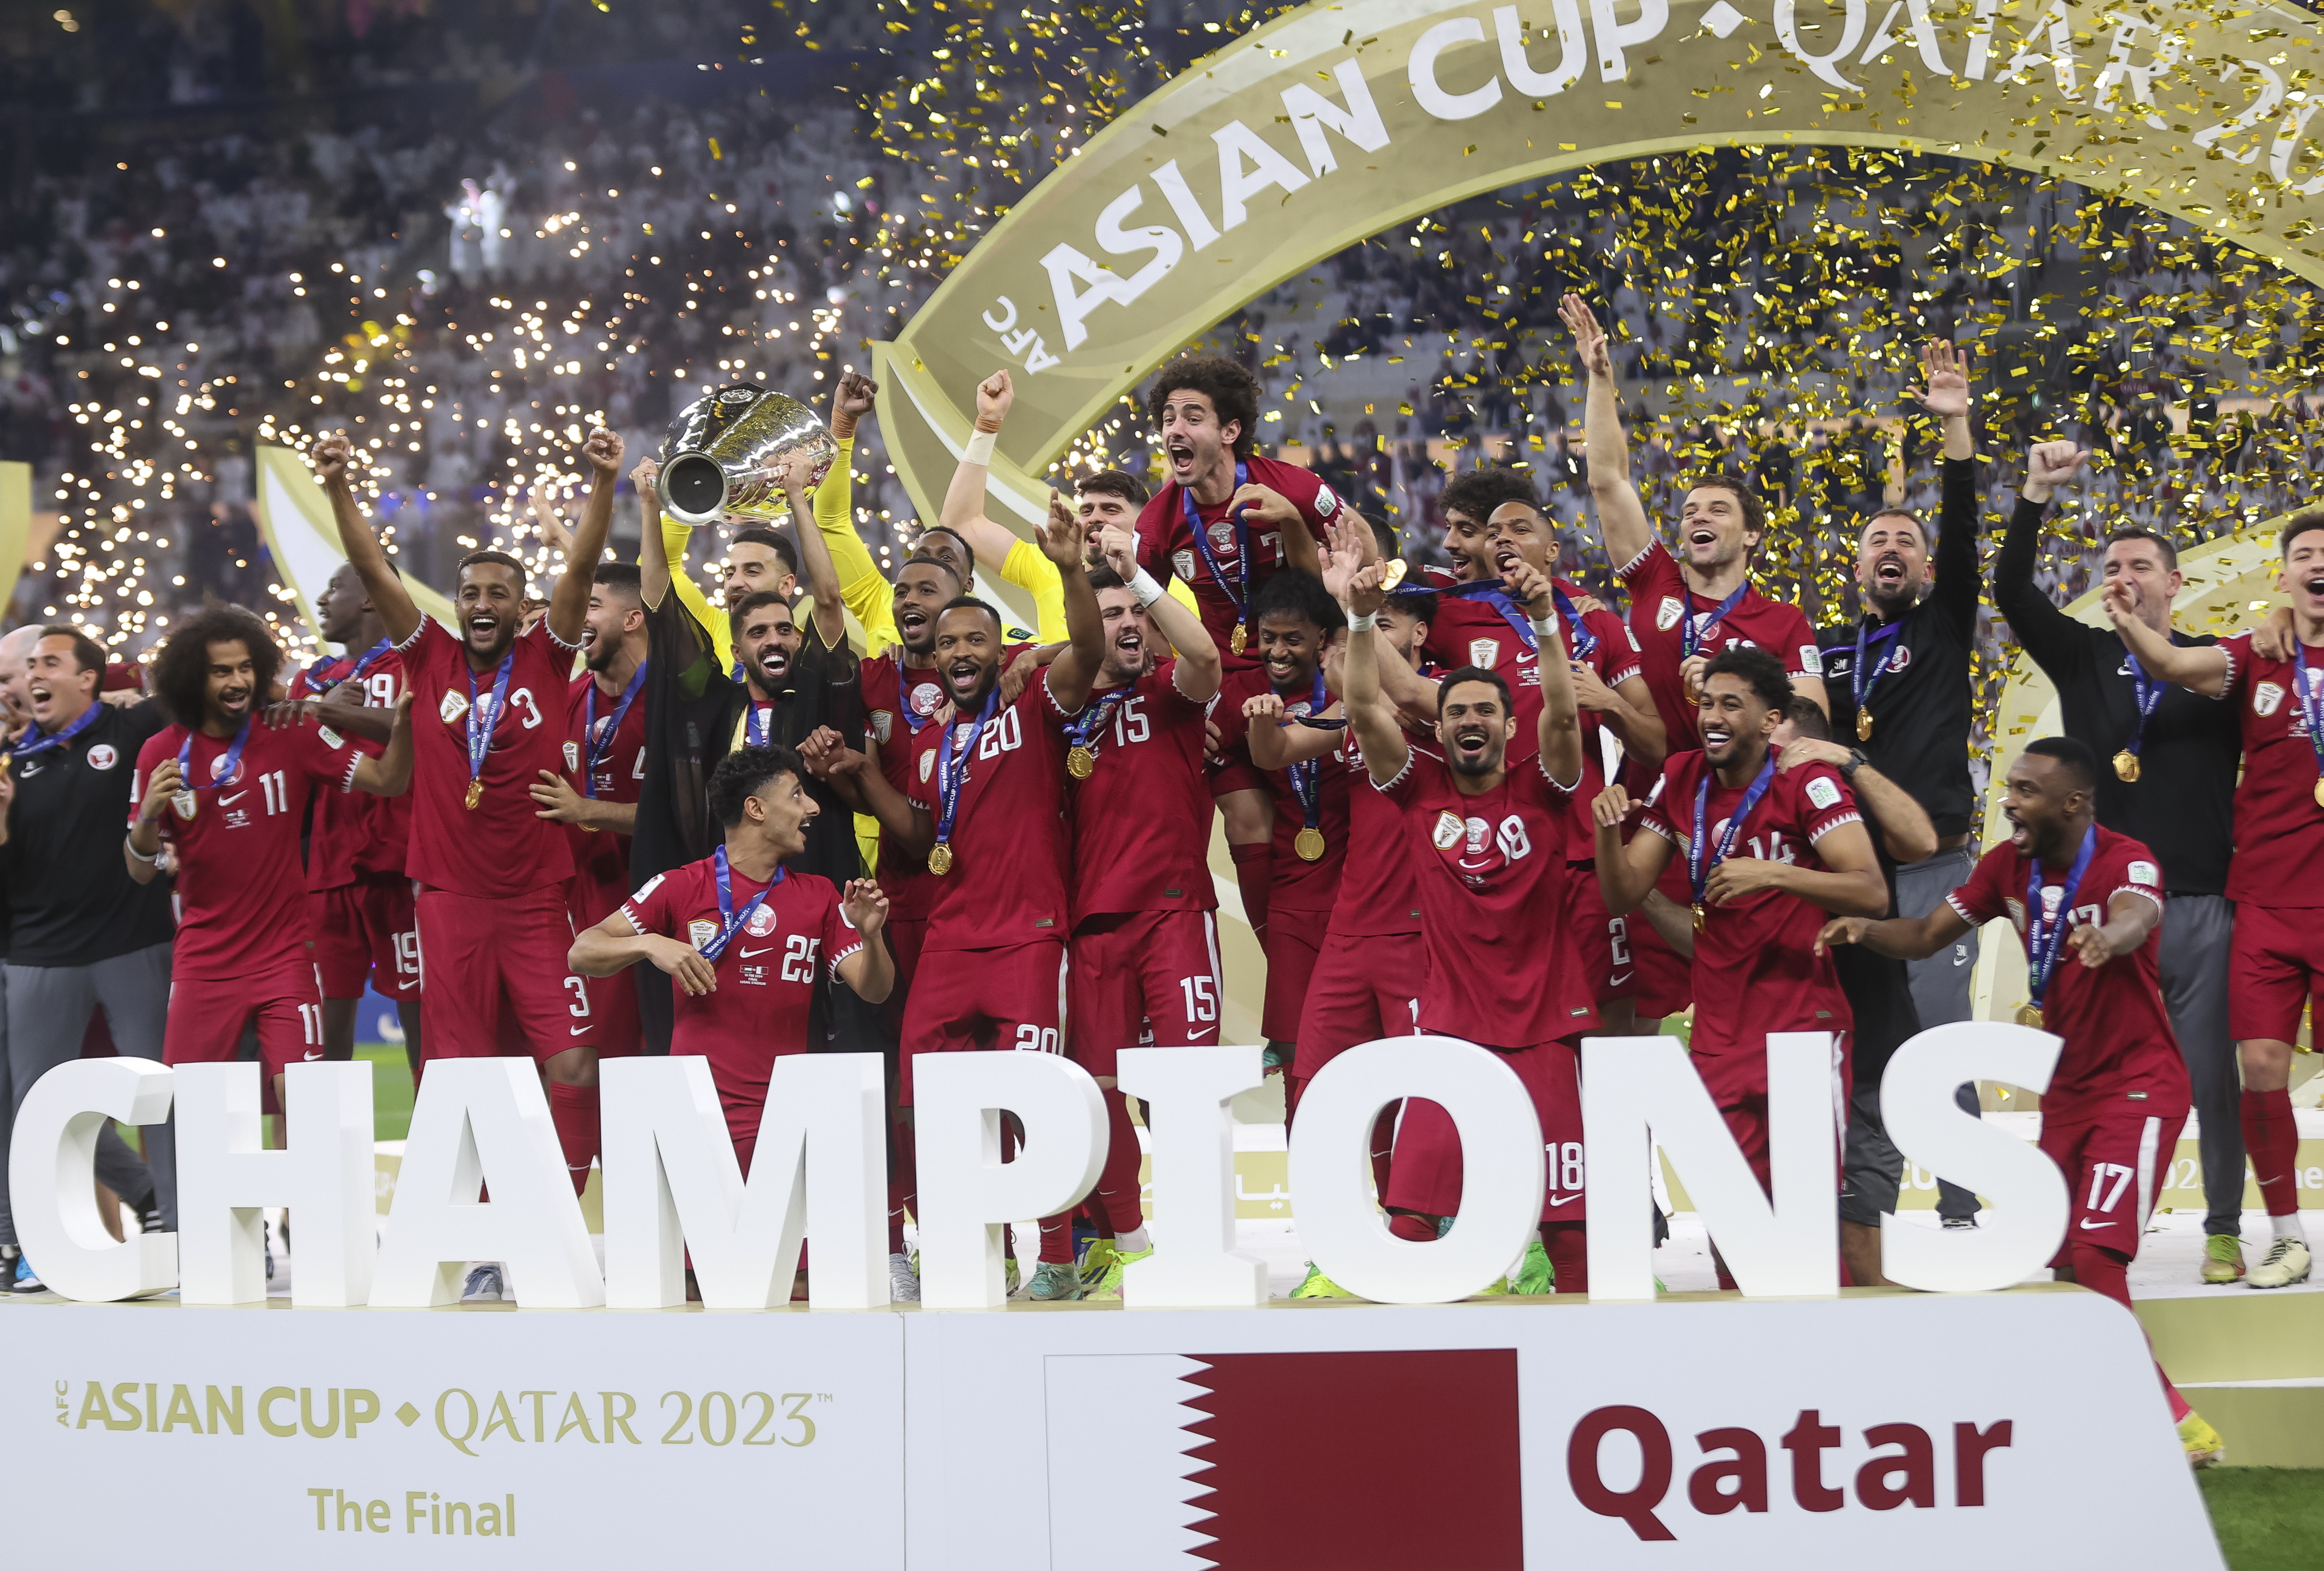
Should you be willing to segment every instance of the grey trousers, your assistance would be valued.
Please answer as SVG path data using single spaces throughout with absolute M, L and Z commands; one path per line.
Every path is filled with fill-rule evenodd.
M 2246 1156 L 2240 1124 L 2240 1080 L 2236 1051 L 2228 1031 L 2227 1009 L 2234 905 L 2222 895 L 2172 895 L 2167 899 L 2159 947 L 2161 988 L 2189 1074 L 2200 1130 L 2200 1148 L 2209 1234 L 2234 1235 L 2240 1234 Z
M 5 966 L 5 1055 L 0 1076 L 8 1129 L 32 1086 L 50 1069 L 78 1058 L 93 1009 L 102 1008 L 118 1053 L 159 1061 L 162 1055 L 170 988 L 171 947 L 164 943 L 80 967 Z M 177 1226 L 173 1123 L 146 1126 L 141 1132 L 151 1162 L 142 1161 L 108 1123 L 99 1137 L 96 1160 L 97 1179 L 133 1205 L 152 1197 L 169 1230 Z M 0 1130 L 0 1244 L 18 1243 L 6 1196 L 5 1132 Z
M 1923 1029 L 1971 1019 L 1971 983 L 1978 951 L 1978 934 L 1973 929 L 1950 948 L 1906 965 L 1917 1016 Z M 1895 872 L 1898 916 L 1913 920 L 1926 916 L 1969 876 L 1976 861 L 1967 845 L 1921 862 L 1898 866 Z M 1973 1217 L 1979 1208 L 1975 1194 L 1940 1178 L 1937 1211 L 1946 1219 Z M 1969 1113 L 1978 1109 L 1974 1086 L 1964 1086 L 1957 1095 L 1957 1104 Z

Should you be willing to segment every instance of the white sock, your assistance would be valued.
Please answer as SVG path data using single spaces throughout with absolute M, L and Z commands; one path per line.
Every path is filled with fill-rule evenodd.
M 1141 1252 L 1151 1249 L 1151 1243 L 1146 1227 L 1142 1224 L 1133 1229 L 1118 1233 L 1115 1241 L 1117 1254 L 1130 1254 Z
M 2301 1220 L 2297 1213 L 2286 1215 L 2270 1216 L 2273 1238 L 2296 1240 L 2305 1246 L 2307 1242 Z

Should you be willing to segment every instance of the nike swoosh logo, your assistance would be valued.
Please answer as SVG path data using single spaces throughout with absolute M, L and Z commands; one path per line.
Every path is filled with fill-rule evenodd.
M 302 1061 L 314 1061 L 321 1059 L 324 1055 L 317 1050 L 304 1053 Z
M 1626 972 L 1609 977 L 1609 985 L 1618 985 L 1630 980 L 1632 974 Z
M 576 1037 L 582 1035 L 594 1028 L 594 1022 L 590 1025 L 577 1026 L 570 1029 L 569 1035 Z
M 1957 968 L 1969 963 L 1970 957 L 1964 946 L 1956 946 L 1953 966 Z
M 1585 1196 L 1579 1194 L 1551 1197 L 1549 1204 L 1554 1207 L 1582 1199 Z
M 2082 1229 L 2089 1230 L 2111 1226 L 2116 1224 L 2114 1221 L 2095 1222 L 2085 1220 L 2080 1224 Z
M 756 948 L 744 947 L 740 952 L 741 957 L 746 959 L 760 955 L 772 952 L 774 946 L 768 946 Z
M 221 796 L 218 803 L 222 806 L 229 805 L 247 794 L 246 790 L 229 796 Z

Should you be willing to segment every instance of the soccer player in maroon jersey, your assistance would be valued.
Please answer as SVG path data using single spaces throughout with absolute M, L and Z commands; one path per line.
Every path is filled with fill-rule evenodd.
M 1551 578 L 1520 559 L 1506 568 L 1508 584 L 1549 659 L 1541 665 L 1538 707 L 1529 756 L 1512 756 L 1517 721 L 1512 692 L 1499 673 L 1475 665 L 1446 672 L 1438 687 L 1437 750 L 1413 745 L 1379 683 L 1377 620 L 1384 600 L 1379 563 L 1361 568 L 1349 587 L 1349 643 L 1343 664 L 1348 715 L 1373 786 L 1398 809 L 1397 835 L 1420 860 L 1416 883 L 1427 961 L 1418 1012 L 1421 1030 L 1468 1040 L 1499 1053 L 1527 1089 L 1541 1123 L 1548 1176 L 1540 1230 L 1560 1292 L 1586 1292 L 1584 1157 L 1576 1040 L 1597 1022 L 1569 932 L 1566 842 L 1572 829 L 1569 797 L 1582 777 L 1581 727 Z M 1405 1104 L 1385 1204 L 1397 1235 L 1423 1242 L 1437 1236 L 1437 1218 L 1458 1215 L 1462 1178 L 1459 1138 L 1442 1106 L 1419 1099 Z
M 357 1010 L 366 981 L 396 1006 L 409 1065 L 416 1079 L 424 1041 L 420 1002 L 424 978 L 411 884 L 403 869 L 410 819 L 409 795 L 383 798 L 324 792 L 314 799 L 307 867 L 310 930 L 323 995 L 325 1058 L 343 1062 L 353 1057 Z M 362 751 L 376 753 L 385 745 L 404 687 L 402 664 L 351 565 L 336 568 L 316 608 L 320 637 L 346 652 L 311 663 L 290 681 L 288 696 L 300 709 L 281 711 L 287 721 L 303 711 Z
M 1824 925 L 1816 947 L 1855 944 L 1906 962 L 1938 951 L 1988 922 L 2006 916 L 2026 946 L 2031 998 L 2018 1018 L 2063 1040 L 2060 1057 L 2042 1101 L 2041 1148 L 2062 1170 L 2074 1203 L 2071 1222 L 2054 1264 L 2060 1280 L 2073 1280 L 2132 1308 L 2125 1273 L 2135 1254 L 2190 1105 L 2190 1085 L 2160 988 L 2157 938 L 2165 900 L 2159 866 L 2146 846 L 2095 823 L 2098 759 L 2083 742 L 2059 735 L 2033 741 L 2007 772 L 2003 803 L 2011 837 L 1986 853 L 1966 882 L 1924 918 L 1876 920 L 1845 917 Z M 2220 1459 L 2220 1440 L 2163 1376 L 2163 1384 L 2190 1462 L 2200 1467 Z
M 1259 388 L 1250 372 L 1229 358 L 1184 355 L 1162 367 L 1148 393 L 1148 413 L 1158 430 L 1170 478 L 1138 514 L 1139 564 L 1162 582 L 1175 577 L 1188 583 L 1204 622 L 1233 670 L 1257 653 L 1257 597 L 1277 572 L 1287 568 L 1312 574 L 1318 570 L 1321 531 L 1343 505 L 1329 485 L 1310 470 L 1256 455 Z M 1213 773 L 1213 786 L 1247 917 L 1262 944 L 1270 921 L 1272 883 L 1284 870 L 1272 853 L 1271 794 L 1255 771 L 1239 762 Z
M 337 434 L 318 439 L 312 455 L 333 505 L 342 544 L 403 660 L 415 710 L 411 834 L 406 866 L 416 882 L 422 952 L 440 956 L 422 996 L 428 1058 L 496 1056 L 522 1040 L 547 1079 L 550 1108 L 577 1194 L 598 1147 L 595 1045 L 586 984 L 563 965 L 573 932 L 563 894 L 573 864 L 566 829 L 540 817 L 529 788 L 562 763 L 563 726 L 555 720 L 584 632 L 594 568 L 604 550 L 621 454 L 621 439 L 601 428 L 583 444 L 594 485 L 547 614 L 530 633 L 518 634 L 525 583 L 522 566 L 503 553 L 479 550 L 461 559 L 453 603 L 461 621 L 456 633 L 421 615 L 355 504 L 346 473 L 351 444 Z M 498 1282 L 484 1280 L 475 1290 L 497 1295 Z
M 2253 1170 L 2270 1216 L 2273 1235 L 2267 1253 L 2245 1279 L 2254 1289 L 2287 1286 L 2308 1278 L 2313 1260 L 2298 1213 L 2295 1173 L 2298 1141 L 2288 1089 L 2291 1059 L 2304 1003 L 2324 1020 L 2324 939 L 2319 939 L 2319 908 L 2324 908 L 2324 508 L 2296 513 L 2282 531 L 2278 588 L 2289 596 L 2294 643 L 2282 660 L 2261 655 L 2249 630 L 2205 647 L 2173 643 L 2139 618 L 2130 587 L 2109 580 L 2102 605 L 2126 646 L 2150 675 L 2237 705 L 2245 769 L 2235 799 L 2235 855 L 2226 893 L 2236 904 L 2228 1011 L 2242 1074 L 2241 1123 Z
M 1809 762 L 1779 772 L 1771 740 L 1793 696 L 1784 665 L 1766 649 L 1727 648 L 1706 662 L 1700 685 L 1699 750 L 1676 753 L 1663 766 L 1659 793 L 1639 809 L 1641 831 L 1625 846 L 1618 832 L 1635 803 L 1619 781 L 1609 786 L 1594 802 L 1596 864 L 1607 906 L 1616 915 L 1636 910 L 1674 859 L 1683 867 L 1694 919 L 1692 1060 L 1762 1186 L 1768 1182 L 1766 1035 L 1775 1031 L 1814 1030 L 1832 1033 L 1835 1106 L 1847 1104 L 1851 1013 L 1832 962 L 1814 943 L 1825 914 L 1877 917 L 1888 909 L 1887 891 L 1853 794 L 1830 765 Z
M 411 723 L 401 709 L 386 753 L 375 757 L 322 728 L 304 725 L 279 729 L 255 721 L 255 710 L 273 688 L 282 656 L 262 621 L 245 609 L 230 605 L 206 609 L 180 625 L 152 662 L 153 695 L 174 723 L 145 741 L 136 762 L 125 856 L 130 876 L 142 884 L 154 880 L 164 838 L 175 848 L 179 909 L 163 1063 L 231 1061 L 246 1025 L 254 1026 L 267 1079 L 276 1082 L 288 1063 L 324 1058 L 322 997 L 309 939 L 300 842 L 309 800 L 320 791 L 357 790 L 389 797 L 408 788 L 412 761 Z
M 1103 633 L 1102 660 L 1089 701 L 1071 717 L 1052 707 L 1045 718 L 1065 736 L 1073 836 L 1065 1050 L 1097 1079 L 1108 1109 L 1110 1144 L 1095 1197 L 1115 1239 L 1093 1286 L 1093 1297 L 1119 1298 L 1122 1269 L 1150 1252 L 1140 1206 L 1139 1147 L 1116 1075 L 1116 1055 L 1125 1046 L 1213 1045 L 1218 1040 L 1222 992 L 1213 884 L 1207 864 L 1211 809 L 1204 764 L 1207 714 L 1221 678 L 1218 649 L 1200 620 L 1135 563 L 1136 537 L 1124 528 L 1102 528 L 1097 545 L 1104 565 L 1089 573 Z M 1045 1298 L 1082 1296 L 1080 1276 L 1042 1272 L 1030 1296 Z
M 571 679 L 567 695 L 562 770 L 543 772 L 529 789 L 540 817 L 567 827 L 575 871 L 565 885 L 567 913 L 576 931 L 596 925 L 619 908 L 629 891 L 629 847 L 643 778 L 648 715 L 643 698 L 649 636 L 637 565 L 605 562 L 595 567 L 582 642 L 585 671 Z M 643 1048 L 637 988 L 630 977 L 584 977 L 598 1058 L 636 1056 Z
M 932 725 L 895 737 L 892 746 L 908 759 L 902 791 L 890 783 L 876 735 L 867 738 L 868 760 L 828 736 L 815 737 L 802 753 L 857 809 L 879 818 L 885 846 L 925 866 L 928 901 L 919 969 L 903 1019 L 901 1098 L 910 1104 L 912 1061 L 922 1053 L 974 1049 L 1060 1050 L 1059 991 L 1067 935 L 1065 784 L 1069 743 L 1047 716 L 1080 715 L 1104 658 L 1103 633 L 1084 564 L 1082 531 L 1061 498 L 1053 493 L 1038 543 L 1061 574 L 1070 642 L 1047 668 L 1008 702 L 1001 696 L 1004 624 L 991 605 L 965 596 L 945 604 L 936 620 L 934 653 L 946 703 Z M 1042 1222 L 1042 1272 L 1052 1279 L 1075 1275 L 1069 1227 L 1060 1216 Z
M 708 782 L 709 809 L 724 827 L 724 844 L 713 856 L 653 877 L 605 918 L 576 935 L 567 960 L 574 973 L 607 979 L 642 960 L 676 979 L 672 1053 L 706 1056 L 742 1169 L 747 1177 L 776 1058 L 810 1051 L 809 1017 L 819 966 L 874 1004 L 884 999 L 895 974 L 881 934 L 888 901 L 871 880 L 852 880 L 843 892 L 821 875 L 786 870 L 783 863 L 806 850 L 805 827 L 819 810 L 805 790 L 805 765 L 788 747 L 752 745 L 726 754 Z
M 1323 760 L 1296 761 L 1279 769 L 1264 769 L 1248 748 L 1250 734 L 1310 718 L 1321 724 L 1331 703 L 1323 667 L 1343 633 L 1343 615 L 1320 579 L 1303 570 L 1285 570 L 1270 578 L 1252 604 L 1256 663 L 1229 664 L 1213 713 L 1219 739 L 1212 788 L 1214 797 L 1235 777 L 1252 779 L 1266 790 L 1270 806 L 1271 865 L 1268 917 L 1261 935 L 1268 967 L 1262 1018 L 1268 1068 L 1287 1071 L 1296 1056 L 1301 1012 L 1336 900 L 1348 845 L 1349 782 L 1345 769 L 1325 767 Z

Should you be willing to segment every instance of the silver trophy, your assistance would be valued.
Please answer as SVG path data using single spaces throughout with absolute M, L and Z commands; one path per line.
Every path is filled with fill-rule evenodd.
M 780 474 L 794 461 L 804 457 L 807 466 L 805 487 L 810 494 L 822 480 L 836 455 L 836 442 L 816 415 L 799 402 L 757 384 L 729 384 L 714 389 L 678 415 L 665 442 L 656 489 L 663 511 L 689 527 L 715 522 L 722 517 L 768 520 L 783 517 L 788 510 Z

